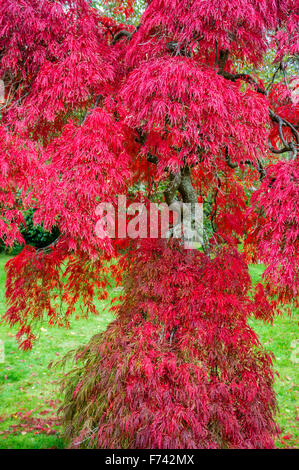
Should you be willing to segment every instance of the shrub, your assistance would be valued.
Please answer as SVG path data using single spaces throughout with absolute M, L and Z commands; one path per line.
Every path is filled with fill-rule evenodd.
M 185 251 L 178 243 L 165 244 L 161 241 L 147 240 L 143 244 L 134 261 L 127 260 L 127 273 L 124 295 L 117 310 L 117 318 L 106 331 L 94 336 L 86 347 L 80 348 L 75 355 L 77 363 L 64 384 L 66 395 L 63 410 L 67 436 L 71 439 L 71 447 L 138 448 L 271 448 L 277 430 L 273 418 L 277 406 L 273 388 L 272 358 L 263 349 L 247 321 L 249 314 L 261 315 L 254 300 L 247 295 L 251 283 L 246 266 L 240 254 L 231 250 L 217 249 L 213 260 L 196 250 Z
M 30 209 L 24 213 L 25 225 L 21 224 L 20 232 L 24 239 L 25 243 L 39 249 L 39 248 L 43 248 L 51 244 L 59 235 L 59 229 L 55 226 L 51 231 L 51 232 L 44 230 L 43 226 L 34 224 L 33 217 L 34 213 L 34 209 Z M 9 254 L 15 255 L 21 252 L 24 246 L 24 243 L 15 242 L 12 248 L 6 250 L 4 241 L 0 239 L 0 252 L 4 251 L 8 251 Z

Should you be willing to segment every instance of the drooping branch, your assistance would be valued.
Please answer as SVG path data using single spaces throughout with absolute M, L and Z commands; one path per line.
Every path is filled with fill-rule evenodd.
M 147 153 L 147 158 L 146 156 L 148 162 L 151 163 L 157 164 L 158 162 L 158 157 L 155 155 L 149 153 L 148 155 Z
M 87 118 L 94 109 L 97 108 L 100 101 L 103 96 L 101 95 L 99 95 L 96 99 L 94 105 L 93 104 L 92 108 L 88 109 L 85 114 L 81 123 L 81 127 L 83 126 Z
M 225 67 L 228 57 L 229 53 L 228 49 L 221 49 L 218 54 L 216 50 L 216 58 L 218 69 L 218 75 L 220 75 L 229 80 L 235 82 L 235 81 L 240 79 L 252 84 L 259 93 L 266 94 L 266 90 L 260 87 L 260 86 L 253 77 L 252 78 L 249 74 L 243 73 L 239 73 L 235 74 L 225 71 Z
M 128 32 L 130 31 L 122 30 L 115 34 L 112 41 L 112 44 L 115 45 L 121 38 L 126 37 L 129 39 L 133 38 L 132 37 L 132 33 Z
M 255 162 L 251 160 L 247 160 L 241 161 L 240 160 L 240 164 L 247 165 L 255 167 L 260 174 L 260 180 L 261 180 L 266 176 L 266 172 L 260 160 L 258 158 Z M 231 157 L 230 159 L 229 153 L 227 147 L 225 149 L 225 159 L 228 166 L 233 169 L 234 169 L 240 166 L 237 162 L 232 162 Z
M 283 149 L 275 150 L 270 144 L 269 150 L 277 154 L 288 152 L 292 152 L 295 160 L 298 152 L 297 147 L 295 147 L 299 145 L 299 133 L 295 126 L 291 123 L 285 119 L 280 116 L 269 108 L 269 113 L 270 117 L 273 122 L 277 122 L 279 127 L 279 133 L 280 139 L 283 145 Z M 255 79 L 248 74 L 243 73 L 233 74 L 222 69 L 219 67 L 218 74 L 229 80 L 234 82 L 237 80 L 243 80 L 248 83 L 252 84 L 257 92 L 267 96 L 267 91 L 258 84 Z M 289 127 L 296 141 L 296 144 L 290 142 L 286 142 L 283 132 L 283 126 Z
M 289 147 L 289 144 L 285 141 L 282 130 L 282 126 L 286 126 L 289 127 L 296 141 L 297 145 L 299 145 L 299 133 L 295 126 L 291 123 L 285 119 L 280 116 L 276 113 L 270 109 L 269 108 L 269 113 L 270 117 L 273 122 L 277 122 L 279 126 L 279 131 L 280 137 L 285 146 L 285 147 Z
M 230 157 L 229 154 L 227 146 L 225 149 L 225 159 L 228 166 L 232 169 L 234 169 L 238 167 L 238 163 L 234 162 L 232 162 Z
M 269 108 L 269 113 L 271 120 L 278 123 L 280 139 L 284 148 L 276 150 L 270 143 L 269 148 L 273 153 L 280 154 L 287 152 L 292 152 L 294 160 L 297 156 L 299 143 L 299 134 L 295 126 L 270 109 Z M 279 70 L 283 72 L 286 85 L 287 87 L 285 68 L 281 62 L 273 76 L 270 84 L 266 89 L 260 86 L 254 78 L 250 74 L 242 73 L 233 74 L 224 70 L 228 57 L 228 50 L 220 50 L 218 55 L 218 49 L 216 52 L 216 60 L 218 67 L 218 74 L 231 81 L 243 80 L 252 85 L 253 85 L 256 91 L 266 96 L 269 88 L 274 81 L 275 77 Z M 296 141 L 296 145 L 292 142 L 286 142 L 283 132 L 283 126 L 289 127 Z M 236 168 L 235 163 L 229 162 L 226 156 L 227 164 L 232 168 Z M 259 161 L 259 167 L 262 172 L 261 175 L 265 172 Z
M 274 149 L 271 144 L 269 144 L 269 150 L 276 154 L 281 154 L 287 152 L 293 153 L 293 157 L 294 161 L 297 158 L 299 142 L 299 133 L 295 126 L 291 123 L 274 112 L 269 108 L 269 114 L 272 121 L 278 123 L 278 128 L 280 139 L 283 145 L 282 149 Z M 287 142 L 283 133 L 283 127 L 289 127 L 294 138 L 296 142 L 295 144 L 293 141 Z
M 290 149 L 286 147 L 284 147 L 280 149 L 275 149 L 271 144 L 269 140 L 268 146 L 269 144 L 269 149 L 272 153 L 277 154 L 282 154 L 290 151 Z
M 283 145 L 282 149 L 275 149 L 269 141 L 269 150 L 276 154 L 282 154 L 288 152 L 293 153 L 293 159 L 297 158 L 298 151 L 297 147 L 299 146 L 299 134 L 295 126 L 291 123 L 275 113 L 269 108 L 269 114 L 272 121 L 278 123 L 278 128 L 280 139 Z M 265 90 L 261 89 L 257 83 L 249 75 L 243 74 L 239 74 L 235 75 L 224 72 L 222 75 L 226 78 L 234 80 L 242 78 L 241 79 L 246 77 L 248 82 L 254 83 L 257 91 L 262 94 L 266 95 Z M 283 126 L 289 127 L 296 141 L 296 145 L 294 142 L 286 142 L 283 132 Z M 236 164 L 228 161 L 226 157 L 227 164 L 232 168 L 236 168 Z M 241 76 L 244 75 L 244 77 Z
M 260 180 L 261 180 L 266 177 L 266 172 L 260 160 L 258 158 L 257 161 L 257 169 L 260 174 Z
M 267 89 L 267 91 L 270 89 L 274 82 L 275 78 L 277 74 L 282 68 L 282 64 L 280 63 L 273 75 L 271 80 L 266 89 Z
M 51 250 L 55 248 L 59 242 L 63 239 L 63 235 L 61 234 L 58 235 L 58 236 L 53 242 L 46 246 L 38 249 L 36 251 L 37 254 L 41 253 L 45 254 L 51 252 Z
M 111 35 L 113 41 L 114 38 L 114 34 L 111 27 L 105 22 L 104 21 L 100 21 L 100 22 L 109 32 Z
M 290 148 L 292 153 L 293 153 L 293 159 L 295 160 L 297 158 L 298 150 L 296 146 L 293 142 L 290 142 L 289 145 Z
M 166 48 L 176 56 L 191 57 L 190 50 L 189 52 L 187 44 L 174 42 L 175 41 L 170 41 L 172 42 L 167 43 Z
M 222 70 L 219 69 L 218 74 L 229 80 L 234 82 L 238 80 L 243 80 L 250 84 L 254 86 L 257 92 L 266 95 L 266 90 L 259 85 L 254 78 L 249 75 L 250 74 L 243 73 L 239 73 L 235 74 Z

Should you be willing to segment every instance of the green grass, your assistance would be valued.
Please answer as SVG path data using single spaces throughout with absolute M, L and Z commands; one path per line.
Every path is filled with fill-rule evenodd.
M 61 448 L 66 445 L 60 435 L 62 430 L 58 427 L 58 436 L 41 434 L 37 435 L 30 433 L 23 435 L 6 435 L 1 433 L 18 421 L 13 416 L 16 412 L 37 409 L 35 415 L 39 416 L 38 412 L 50 409 L 49 400 L 57 400 L 61 399 L 58 382 L 58 370 L 48 369 L 48 363 L 58 360 L 68 351 L 77 347 L 81 344 L 86 344 L 92 335 L 106 328 L 113 318 L 107 310 L 108 302 L 98 302 L 97 306 L 102 312 L 100 316 L 93 316 L 86 320 L 72 320 L 71 328 L 67 330 L 59 327 L 49 327 L 47 323 L 40 326 L 39 337 L 32 350 L 25 352 L 18 349 L 15 337 L 16 329 L 11 329 L 7 324 L 0 324 L 0 340 L 4 341 L 5 353 L 5 362 L 0 364 L 0 415 L 4 420 L 0 419 L 0 448 L 46 448 L 53 447 Z M 10 258 L 0 254 L 0 316 L 5 312 L 5 279 L 4 264 Z
M 298 390 L 299 376 L 298 378 L 299 349 L 298 326 L 298 309 L 292 311 L 292 315 L 284 314 L 277 316 L 274 320 L 273 325 L 266 324 L 261 321 L 251 319 L 250 324 L 255 330 L 266 349 L 273 352 L 275 357 L 275 369 L 279 375 L 276 380 L 275 389 L 277 396 L 279 408 L 279 412 L 277 416 L 277 421 L 280 426 L 282 431 L 281 438 L 277 443 L 278 447 L 290 446 L 298 448 L 299 443 L 298 439 L 299 435 L 298 428 L 299 413 Z M 254 283 L 260 282 L 264 267 L 263 265 L 253 265 L 248 268 Z M 293 436 L 289 439 L 283 439 L 283 436 Z
M 14 415 L 19 411 L 27 411 L 34 410 L 34 416 L 52 407 L 50 400 L 57 401 L 61 399 L 57 382 L 58 372 L 47 367 L 50 362 L 58 359 L 71 349 L 75 348 L 80 344 L 85 344 L 93 334 L 106 328 L 107 324 L 112 320 L 112 315 L 105 309 L 109 302 L 102 302 L 97 305 L 102 312 L 100 316 L 91 318 L 87 320 L 74 320 L 71 325 L 71 329 L 67 330 L 56 327 L 50 327 L 46 324 L 40 327 L 40 336 L 32 351 L 23 352 L 18 349 L 14 336 L 15 332 L 6 325 L 0 325 L 0 339 L 4 342 L 5 350 L 5 362 L 0 364 L 0 419 L 0 448 L 63 448 L 66 444 L 61 436 L 62 429 L 57 427 L 57 435 L 36 434 L 25 431 L 16 435 L 4 433 L 10 426 L 15 424 L 19 421 Z M 292 436 L 288 439 L 280 439 L 276 445 L 280 447 L 287 446 L 298 447 L 298 430 L 296 425 L 298 421 L 298 394 L 298 374 L 296 370 L 296 359 L 298 363 L 299 342 L 297 338 L 297 322 L 295 314 L 291 317 L 285 314 L 276 318 L 273 325 L 265 325 L 261 321 L 249 320 L 265 347 L 273 352 L 276 358 L 275 367 L 279 375 L 275 384 L 280 410 L 277 420 L 282 429 L 282 436 Z M 4 289 L 5 281 L 4 264 L 8 260 L 8 256 L 0 255 L 0 316 L 5 310 Z M 259 281 L 264 268 L 261 264 L 250 267 L 250 273 L 255 283 Z

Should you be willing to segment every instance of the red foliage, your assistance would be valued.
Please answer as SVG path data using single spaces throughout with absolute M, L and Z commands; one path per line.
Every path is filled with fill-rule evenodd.
M 233 250 L 217 250 L 213 260 L 198 252 L 187 252 L 177 243 L 167 244 L 161 241 L 145 240 L 129 265 L 129 275 L 125 283 L 125 294 L 118 310 L 118 316 L 105 333 L 92 338 L 90 344 L 77 353 L 78 366 L 67 380 L 67 397 L 64 410 L 69 434 L 73 436 L 72 447 L 97 446 L 101 448 L 259 448 L 272 447 L 276 430 L 272 415 L 276 402 L 272 389 L 273 377 L 271 369 L 272 359 L 261 347 L 254 331 L 248 325 L 247 320 L 255 305 L 247 295 L 250 284 L 247 268 L 241 256 Z
M 189 1 L 181 0 L 152 0 L 149 5 L 143 17 L 142 26 L 133 44 L 134 50 L 129 52 L 130 62 L 135 65 L 137 61 L 148 53 L 152 54 L 152 50 L 158 54 L 166 48 L 167 41 L 173 40 L 183 48 L 186 44 L 189 49 L 194 49 L 198 58 L 210 65 L 214 64 L 215 54 L 215 44 L 218 43 L 218 50 L 228 50 L 232 56 L 243 60 L 247 59 L 255 64 L 261 59 L 267 45 L 265 31 L 274 29 L 285 10 L 288 0 L 279 1 L 257 0 L 193 0 Z
M 220 76 L 213 70 L 204 66 L 200 66 L 189 59 L 177 57 L 173 58 L 165 58 L 148 61 L 146 68 L 142 65 L 129 74 L 122 91 L 124 101 L 128 115 L 126 121 L 132 127 L 140 128 L 147 137 L 141 150 L 145 154 L 151 152 L 159 157 L 159 166 L 162 171 L 167 167 L 175 171 L 184 161 L 194 165 L 198 159 L 199 149 L 205 148 L 205 160 L 222 156 L 222 150 L 226 145 L 232 159 L 239 162 L 250 155 L 253 160 L 267 152 L 267 134 L 265 126 L 268 119 L 268 113 L 263 97 L 252 91 L 241 92 L 239 85 L 233 83 Z M 233 126 L 227 123 L 233 121 Z
M 105 263 L 110 257 L 93 260 L 82 251 L 73 256 L 68 252 L 66 242 L 62 239 L 56 247 L 44 252 L 28 246 L 18 255 L 9 261 L 6 266 L 7 273 L 6 294 L 9 306 L 3 318 L 12 326 L 16 325 L 20 327 L 16 337 L 23 350 L 31 349 L 35 336 L 31 327 L 35 327 L 37 322 L 46 318 L 49 324 L 68 327 L 70 316 L 74 314 L 76 305 L 80 305 L 81 313 L 77 308 L 77 314 L 86 317 L 89 313 L 97 314 L 94 302 L 95 297 L 101 300 L 107 297 L 107 288 L 110 284 L 109 273 L 113 273 Z
M 299 9 L 298 4 L 296 0 L 288 0 L 283 2 L 283 6 L 282 10 L 283 16 L 283 28 L 281 28 L 276 32 L 275 39 L 278 48 L 276 57 L 276 61 L 281 61 L 285 55 L 291 55 L 295 57 L 298 55 L 299 49 L 299 33 L 298 29 L 299 17 Z
M 12 434 L 16 435 L 29 433 L 40 434 L 53 435 L 57 435 L 58 431 L 55 427 L 60 425 L 59 419 L 57 417 L 56 413 L 52 413 L 52 416 L 46 418 L 40 417 L 31 416 L 31 412 L 27 413 L 17 412 L 16 415 L 19 420 L 19 424 L 10 425 L 8 431 L 5 431 L 5 434 Z M 49 413 L 46 411 L 39 414 L 44 414 Z
M 40 179 L 42 174 L 42 168 L 38 160 L 38 148 L 34 143 L 27 139 L 23 140 L 16 136 L 12 136 L 0 125 L 0 137 L 1 141 L 0 148 L 0 209 L 1 213 L 0 224 L 0 230 L 1 238 L 7 246 L 12 246 L 15 241 L 23 242 L 23 239 L 19 231 L 20 224 L 25 222 L 21 210 L 34 204 L 33 194 L 28 194 L 36 181 Z M 21 187 L 24 195 L 21 204 L 19 192 Z
M 274 308 L 293 300 L 298 293 L 298 105 L 294 93 L 296 82 L 283 80 L 268 87 L 255 77 L 236 71 L 250 63 L 258 67 L 269 44 L 269 31 L 273 31 L 277 62 L 298 52 L 296 1 L 292 0 L 150 0 L 137 28 L 106 18 L 86 0 L 2 0 L 0 7 L 0 76 L 5 88 L 1 100 L 0 152 L 0 238 L 8 247 L 23 240 L 20 234 L 24 208 L 34 208 L 34 224 L 42 224 L 47 231 L 56 226 L 61 235 L 51 246 L 39 251 L 29 246 L 7 264 L 7 323 L 19 326 L 18 341 L 23 349 L 31 349 L 36 322 L 47 319 L 49 323 L 67 326 L 79 303 L 83 314 L 96 313 L 93 297 L 105 298 L 111 270 L 119 283 L 124 268 L 126 273 L 126 290 L 116 321 L 103 336 L 95 337 L 82 355 L 84 367 L 68 388 L 71 392 L 65 416 L 78 440 L 88 438 L 90 401 L 95 408 L 94 445 L 145 447 L 272 447 L 275 430 L 272 416 L 276 404 L 272 390 L 271 359 L 262 350 L 255 335 L 246 322 L 250 314 L 271 322 Z M 179 246 L 146 240 L 118 267 L 108 266 L 111 260 L 131 248 L 127 240 L 96 237 L 97 207 L 100 202 L 115 203 L 118 193 L 127 194 L 132 202 L 160 196 L 151 189 L 159 184 L 165 189 L 176 172 L 181 179 L 174 196 L 180 202 L 203 200 L 206 216 L 205 253 L 182 251 Z M 267 264 L 263 284 L 253 290 L 244 260 L 236 252 L 236 246 L 244 237 L 248 255 Z M 133 16 L 134 0 L 114 4 L 129 21 Z M 141 181 L 148 185 L 148 198 L 131 188 Z M 289 160 L 276 161 L 287 153 Z M 100 408 L 98 395 L 104 399 Z
M 44 2 L 37 0 L 16 1 L 8 0 L 0 5 L 0 23 L 2 27 L 1 48 L 6 52 L 1 56 L 0 69 L 4 76 L 6 86 L 11 86 L 13 95 L 22 101 L 22 106 L 14 106 L 9 109 L 7 119 L 24 132 L 38 124 L 36 132 L 46 139 L 49 131 L 60 127 L 59 117 L 64 117 L 65 113 L 90 104 L 90 96 L 108 92 L 109 83 L 113 78 L 113 66 L 114 54 L 110 50 L 104 36 L 104 29 L 99 27 L 99 14 L 94 10 L 89 8 L 88 3 L 83 0 L 53 2 L 48 0 Z M 54 126 L 50 125 L 54 120 Z
M 59 402 L 55 402 L 51 399 L 50 402 L 46 401 L 46 404 L 50 405 L 50 408 L 41 410 L 35 409 L 27 411 L 18 411 L 12 415 L 5 417 L 10 419 L 17 420 L 16 424 L 11 424 L 8 429 L 4 431 L 0 431 L 0 435 L 4 438 L 9 435 L 24 435 L 28 433 L 52 435 L 57 435 L 61 431 L 57 428 L 61 425 L 61 420 L 57 416 L 56 409 Z
M 299 173 L 298 160 L 287 162 L 281 162 L 268 168 L 268 173 L 259 190 L 255 192 L 252 199 L 253 205 L 248 212 L 249 220 L 248 235 L 246 242 L 247 248 L 254 248 L 255 258 L 264 262 L 267 267 L 263 275 L 268 293 L 281 303 L 293 302 L 298 303 L 299 272 L 298 268 L 299 254 L 298 237 L 299 233 L 298 222 L 299 216 L 298 199 L 299 195 L 298 186 Z

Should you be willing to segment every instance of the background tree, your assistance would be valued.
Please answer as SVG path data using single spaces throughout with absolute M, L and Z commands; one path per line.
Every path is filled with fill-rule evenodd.
M 272 447 L 277 430 L 273 418 L 276 406 L 271 359 L 246 321 L 251 314 L 270 322 L 279 305 L 296 300 L 298 285 L 298 106 L 295 93 L 296 83 L 286 75 L 285 64 L 290 63 L 294 70 L 298 45 L 296 1 L 290 0 L 153 0 L 146 2 L 107 2 L 32 0 L 4 0 L 0 6 L 0 67 L 5 93 L 2 102 L 0 176 L 1 237 L 8 246 L 24 241 L 19 228 L 24 224 L 23 210 L 34 209 L 34 223 L 50 231 L 55 227 L 60 236 L 42 250 L 28 246 L 7 264 L 7 323 L 20 326 L 17 337 L 23 349 L 31 349 L 36 321 L 47 318 L 50 324 L 66 326 L 79 301 L 85 306 L 84 314 L 95 313 L 94 296 L 105 297 L 112 273 L 118 282 L 124 282 L 124 294 L 116 310 L 116 319 L 104 334 L 93 337 L 87 346 L 75 354 L 78 365 L 65 384 L 64 418 L 73 446 L 180 448 L 247 447 Z M 144 240 L 100 239 L 95 234 L 96 208 L 100 201 L 116 203 L 117 194 L 130 192 L 134 201 L 145 197 L 138 191 L 129 191 L 140 180 L 148 186 L 148 199 L 163 192 L 166 203 L 204 201 L 206 218 L 203 250 L 185 250 L 178 240 Z M 265 52 L 274 48 L 278 71 L 265 80 L 248 72 L 261 66 Z M 264 284 L 253 289 L 246 265 L 251 258 L 265 262 Z M 247 259 L 238 252 L 238 243 L 244 242 Z M 118 265 L 108 265 L 117 256 Z

